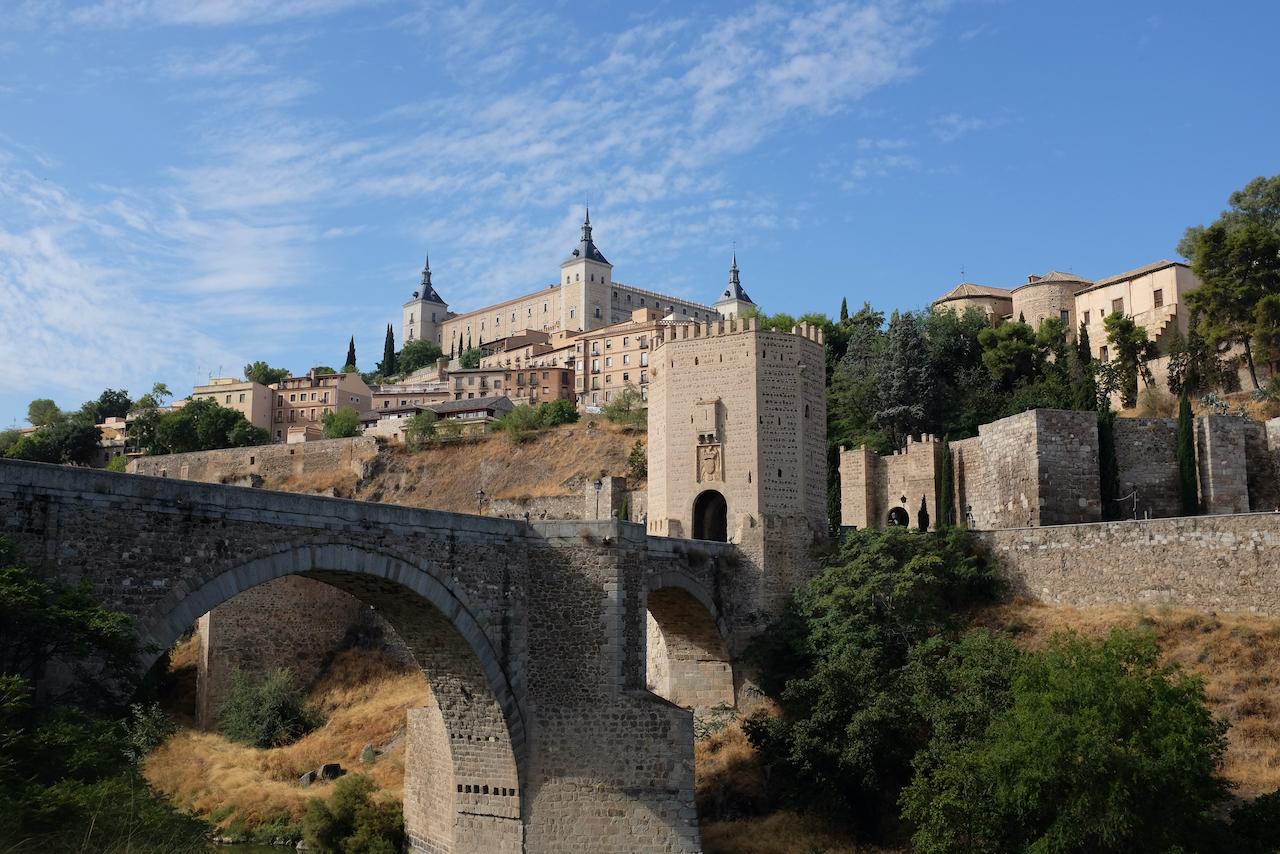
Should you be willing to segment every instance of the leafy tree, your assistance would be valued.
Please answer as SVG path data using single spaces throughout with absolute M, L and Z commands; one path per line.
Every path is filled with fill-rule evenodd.
M 271 442 L 268 432 L 249 424 L 241 412 L 218 405 L 214 399 L 203 398 L 189 402 L 181 408 L 165 413 L 156 412 L 154 419 L 154 436 L 149 446 L 143 449 L 148 453 L 181 453 L 265 444 Z M 138 439 L 143 438 L 141 430 Z M 135 419 L 135 427 L 139 419 Z
M 647 450 L 642 440 L 638 439 L 633 445 L 627 459 L 628 477 L 633 481 L 639 481 L 647 478 Z
M 122 454 L 111 458 L 104 469 L 112 472 L 123 473 L 127 471 L 128 458 Z
M 17 443 L 22 436 L 22 432 L 16 428 L 0 431 L 0 457 L 4 457 L 12 446 Z
M 471 369 L 478 368 L 483 354 L 479 348 L 467 348 L 459 357 L 460 366 L 465 369 Z
M 1047 350 L 1037 339 L 1036 333 L 1028 325 L 1020 321 L 1015 323 L 1005 323 L 998 327 L 983 329 L 979 335 L 979 341 L 983 349 L 982 360 L 990 375 L 1000 388 L 1010 390 L 1021 382 L 1033 380 L 1037 375 L 1046 358 Z
M 1183 515 L 1195 515 L 1199 512 L 1198 501 L 1198 475 L 1195 452 L 1194 425 L 1189 397 L 1185 389 L 1179 396 L 1179 405 L 1176 454 L 1179 473 L 1179 489 Z
M 1114 359 L 1119 373 L 1123 408 L 1133 408 L 1137 403 L 1139 375 L 1148 386 L 1153 382 L 1147 363 L 1157 355 L 1155 342 L 1149 340 L 1145 329 L 1137 324 L 1133 318 L 1115 311 L 1104 319 L 1104 326 L 1107 332 L 1108 340 L 1114 351 Z
M 21 435 L 7 450 L 5 456 L 10 459 L 23 460 L 33 462 L 56 463 L 61 462 L 61 456 L 60 449 L 51 442 L 46 430 L 38 430 L 32 433 Z
M 901 447 L 909 436 L 927 431 L 935 423 L 939 392 L 936 375 L 927 357 L 927 352 L 917 317 L 911 313 L 901 314 L 895 312 L 890 319 L 879 382 L 879 407 L 874 416 L 876 421 L 884 426 L 896 447 Z
M 1045 353 L 1053 356 L 1057 363 L 1065 365 L 1068 347 L 1066 329 L 1060 318 L 1049 317 L 1042 319 L 1035 338 L 1037 346 Z
M 324 375 L 329 375 L 339 373 L 331 367 L 326 365 L 318 365 L 311 368 L 309 372 L 314 372 L 317 376 Z
M 96 400 L 86 402 L 81 408 L 80 415 L 86 420 L 93 424 L 103 423 L 107 417 L 125 417 L 133 407 L 133 403 L 128 394 L 127 390 L 108 389 L 104 390 Z
M 356 372 L 356 353 L 353 335 L 350 339 L 346 357 L 343 364 L 343 373 Z
M 47 435 L 48 442 L 56 449 L 57 462 L 79 465 L 89 465 L 98 449 L 101 436 L 94 423 L 77 419 L 65 419 L 38 431 Z
M 348 438 L 360 435 L 361 431 L 359 414 L 353 407 L 345 406 L 335 410 L 325 412 L 322 417 L 324 437 L 328 439 Z
M 639 394 L 631 388 L 625 388 L 615 396 L 613 400 L 602 407 L 601 412 L 608 421 L 615 424 L 635 428 L 644 427 L 647 423 L 647 406 Z
M 543 426 L 550 427 L 566 424 L 575 423 L 579 420 L 580 416 L 574 404 L 567 400 L 558 399 L 539 404 L 537 408 L 539 421 Z
M 901 528 L 851 532 L 844 537 L 839 554 L 823 572 L 796 595 L 794 603 L 752 643 L 749 655 L 759 668 L 761 687 L 781 705 L 782 717 L 753 716 L 745 727 L 784 800 L 846 813 L 867 829 L 878 825 L 911 775 L 910 764 L 924 734 L 902 679 L 913 646 L 931 637 L 955 631 L 963 608 L 996 595 L 999 574 L 973 553 L 966 533 L 952 527 L 927 536 Z
M 957 710 L 943 696 L 942 711 L 961 722 L 961 730 L 946 740 L 903 795 L 904 814 L 917 825 L 913 848 L 923 854 L 938 852 L 1075 851 L 1110 852 L 1199 850 L 1196 843 L 1213 825 L 1213 810 L 1226 799 L 1228 787 L 1217 772 L 1226 746 L 1225 724 L 1214 719 L 1207 707 L 1202 682 L 1160 662 L 1159 650 L 1151 633 L 1118 630 L 1097 644 L 1073 635 L 1054 637 L 1045 651 L 1022 656 L 1013 669 L 1006 702 L 1001 699 L 998 669 L 992 682 L 976 680 L 996 690 L 979 694 L 978 715 L 966 721 L 963 693 Z M 990 718 L 982 731 L 975 726 Z
M 141 397 L 134 405 L 132 411 L 136 411 L 142 409 L 151 409 L 163 407 L 172 396 L 172 394 L 166 384 L 158 382 L 152 385 L 151 391 Z
M 391 324 L 387 324 L 384 344 L 383 359 L 379 362 L 377 367 L 379 372 L 387 377 L 395 376 L 399 373 L 397 367 L 395 344 L 393 328 Z
M 63 415 L 52 399 L 36 399 L 29 402 L 27 420 L 32 426 L 39 427 L 49 426 L 62 419 Z
M 409 374 L 421 369 L 432 366 L 442 355 L 441 348 L 432 341 L 425 339 L 416 339 L 406 343 L 397 358 L 397 368 L 403 374 Z
M 406 445 L 412 450 L 419 450 L 432 444 L 436 437 L 436 429 L 437 415 L 433 410 L 424 410 L 411 418 L 403 431 Z
M 1231 194 L 1228 208 L 1212 225 L 1189 227 L 1178 247 L 1178 252 L 1188 259 L 1203 285 L 1186 296 L 1188 305 L 1202 314 L 1201 329 L 1210 344 L 1219 347 L 1237 343 L 1242 346 L 1254 388 L 1259 388 L 1252 347 L 1256 325 L 1255 308 L 1265 296 L 1280 293 L 1280 199 L 1280 176 L 1253 179 L 1242 189 Z
M 245 366 L 243 372 L 246 380 L 269 386 L 281 381 L 290 375 L 289 370 L 282 368 L 273 368 L 263 361 L 256 361 Z

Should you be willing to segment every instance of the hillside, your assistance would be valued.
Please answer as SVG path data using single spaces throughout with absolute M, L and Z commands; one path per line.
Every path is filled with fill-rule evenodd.
M 475 513 L 477 509 L 477 490 L 483 489 L 488 501 L 532 499 L 566 495 L 580 496 L 585 483 L 603 475 L 624 476 L 627 472 L 627 458 L 635 442 L 644 438 L 643 433 L 625 430 L 600 419 L 587 418 L 577 423 L 543 430 L 517 444 L 499 433 L 412 452 L 401 444 L 381 444 L 363 479 L 347 471 L 312 473 L 299 477 L 269 478 L 263 483 L 264 488 L 300 492 L 322 492 L 344 497 L 456 512 Z

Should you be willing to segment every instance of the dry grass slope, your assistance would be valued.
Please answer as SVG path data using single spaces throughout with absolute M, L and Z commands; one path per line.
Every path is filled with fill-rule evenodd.
M 490 499 L 515 499 L 580 494 L 584 483 L 603 475 L 626 475 L 628 454 L 641 433 L 625 430 L 598 418 L 586 418 L 578 423 L 547 429 L 518 444 L 497 433 L 414 452 L 399 444 L 381 445 L 369 476 L 360 481 L 351 471 L 316 472 L 265 482 L 264 488 L 296 492 L 333 494 L 344 497 L 464 513 L 476 513 L 476 490 L 482 488 Z
M 206 817 L 214 817 L 222 827 L 236 819 L 253 828 L 284 816 L 297 820 L 309 798 L 326 796 L 332 784 L 320 782 L 304 788 L 297 783 L 298 777 L 326 762 L 340 762 L 344 769 L 369 775 L 388 798 L 401 799 L 403 782 L 403 734 L 407 709 L 425 704 L 430 692 L 420 672 L 408 671 L 380 653 L 355 648 L 339 654 L 311 691 L 308 699 L 328 716 L 324 725 L 292 745 L 267 751 L 234 743 L 217 734 L 190 729 L 180 730 L 147 758 L 142 771 L 149 783 L 176 803 Z M 366 743 L 384 751 L 371 766 L 362 765 L 360 754 Z

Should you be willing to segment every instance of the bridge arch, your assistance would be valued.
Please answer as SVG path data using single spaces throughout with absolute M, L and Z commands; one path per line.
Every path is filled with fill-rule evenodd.
M 735 705 L 735 680 L 726 640 L 729 636 L 718 608 L 706 588 L 694 578 L 679 572 L 664 572 L 651 578 L 646 591 L 646 646 L 645 650 L 646 684 L 649 690 L 677 705 L 696 710 L 705 710 L 724 704 Z
M 414 657 L 432 690 L 424 708 L 411 710 L 407 723 L 404 813 L 412 850 L 446 854 L 523 851 L 526 735 L 525 716 L 510 677 L 488 633 L 461 591 L 454 592 L 429 570 L 389 555 L 347 544 L 323 543 L 290 548 L 219 572 L 191 589 L 179 583 L 157 606 L 151 619 L 140 622 L 140 632 L 153 651 L 167 649 L 196 619 L 244 591 L 282 576 L 299 575 L 330 584 L 372 606 L 396 631 Z

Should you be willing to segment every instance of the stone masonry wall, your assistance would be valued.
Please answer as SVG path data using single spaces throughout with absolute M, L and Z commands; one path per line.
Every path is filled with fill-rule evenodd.
M 1247 484 L 1249 499 L 1249 510 L 1256 512 L 1271 511 L 1280 506 L 1280 482 L 1272 447 L 1269 443 L 1269 424 L 1246 420 L 1245 425 L 1245 438 L 1247 473 Z
M 1250 509 L 1248 485 L 1246 441 L 1246 421 L 1238 417 L 1210 415 L 1196 419 L 1197 466 L 1199 471 L 1201 511 L 1208 514 L 1243 513 Z
M 929 519 L 929 530 L 936 529 L 938 521 L 937 499 L 941 473 L 942 444 L 926 434 L 920 441 L 910 438 L 902 450 L 883 457 L 864 448 L 840 450 L 840 463 L 842 502 L 841 525 L 862 528 L 884 528 L 891 508 L 900 508 L 906 515 L 908 526 L 918 528 L 920 503 L 923 497 Z
M 317 677 L 333 651 L 352 628 L 364 619 L 369 608 L 351 595 L 326 584 L 297 576 L 286 576 L 246 590 L 199 619 L 198 626 L 200 645 L 197 712 L 199 723 L 206 728 L 216 723 L 217 709 L 230 683 L 233 668 L 257 678 L 278 667 L 289 667 L 298 686 L 305 688 Z
M 1039 524 L 1040 489 L 1034 449 L 1036 445 L 1036 419 L 1033 411 L 979 426 L 979 436 L 951 443 L 956 503 L 959 519 L 968 521 L 969 526 L 981 529 L 1018 527 Z
M 1012 594 L 1030 596 L 1047 603 L 1077 607 L 1167 604 L 1195 609 L 1280 615 L 1280 514 L 1273 512 L 1099 523 L 1063 526 L 982 531 L 975 533 L 980 547 L 995 560 L 1013 584 Z
M 360 476 L 365 475 L 365 467 L 377 454 L 377 441 L 370 436 L 291 444 L 277 444 L 165 456 L 142 457 L 129 461 L 128 471 L 132 473 L 213 483 L 232 483 L 249 485 L 253 477 L 295 477 L 312 472 L 329 474 L 336 471 L 349 470 Z
M 1161 518 L 1181 515 L 1180 482 L 1176 455 L 1177 439 L 1177 420 L 1164 418 L 1118 418 L 1113 421 L 1120 497 L 1137 491 L 1137 514 L 1139 518 Z M 1132 502 L 1124 501 L 1121 516 L 1132 517 Z

